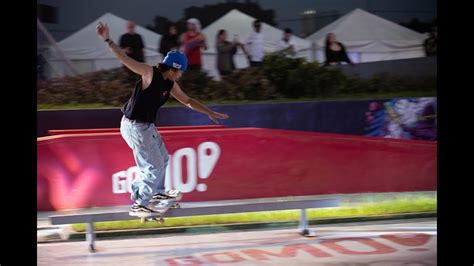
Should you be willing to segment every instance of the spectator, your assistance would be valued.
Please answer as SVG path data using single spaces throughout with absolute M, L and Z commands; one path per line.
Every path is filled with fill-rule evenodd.
M 423 45 L 425 50 L 426 56 L 430 56 L 437 55 L 437 27 L 434 27 L 430 33 L 430 37 L 425 40 Z
M 283 38 L 277 43 L 276 48 L 276 52 L 278 53 L 287 54 L 291 56 L 294 56 L 296 51 L 296 43 L 292 37 L 292 30 L 288 28 L 286 28 L 283 34 Z
M 167 33 L 164 34 L 161 39 L 159 45 L 159 54 L 160 52 L 164 58 L 168 52 L 172 50 L 176 50 L 179 49 L 179 44 L 177 30 L 175 25 L 174 24 L 170 24 L 167 28 Z
M 45 74 L 45 65 L 46 61 L 43 56 L 39 53 L 37 53 L 37 80 L 44 80 L 46 79 Z
M 343 62 L 346 62 L 352 65 L 354 65 L 354 64 L 349 58 L 347 55 L 345 48 L 343 44 L 337 41 L 334 33 L 328 33 L 327 35 L 325 47 L 325 52 L 326 60 L 324 66 L 331 65 L 340 65 L 342 61 Z
M 119 45 L 125 52 L 128 56 L 135 60 L 139 62 L 145 62 L 144 57 L 144 50 L 143 52 L 144 44 L 141 35 L 135 32 L 135 23 L 132 21 L 128 21 L 127 26 L 127 33 L 122 35 L 120 39 Z
M 237 47 L 242 47 L 242 44 L 238 42 L 236 35 L 233 42 L 227 41 L 227 34 L 225 30 L 221 29 L 218 33 L 216 37 L 217 61 L 217 68 L 221 77 L 231 74 L 232 71 L 235 70 L 235 66 L 233 58 L 237 51 Z
M 184 53 L 188 59 L 188 69 L 193 70 L 202 70 L 201 48 L 207 49 L 206 39 L 205 35 L 201 33 L 201 25 L 199 20 L 195 18 L 187 19 L 187 31 L 182 34 L 180 38 L 180 42 L 184 48 Z
M 246 42 L 249 61 L 250 66 L 258 66 L 262 63 L 264 55 L 264 37 L 262 33 L 261 32 L 261 21 L 256 19 L 253 23 L 254 29 L 255 30 L 248 38 Z

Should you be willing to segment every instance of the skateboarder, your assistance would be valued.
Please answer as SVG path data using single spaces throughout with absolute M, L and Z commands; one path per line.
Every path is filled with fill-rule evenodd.
M 187 70 L 187 57 L 179 51 L 175 50 L 169 51 L 163 61 L 154 66 L 138 62 L 127 56 L 118 45 L 109 39 L 109 30 L 106 24 L 99 23 L 96 27 L 97 34 L 109 47 L 112 52 L 127 68 L 141 76 L 137 81 L 133 92 L 129 100 L 122 108 L 123 116 L 121 123 L 121 135 L 132 150 L 140 174 L 131 185 L 132 191 L 131 198 L 134 202 L 130 210 L 130 214 L 138 216 L 144 213 L 154 212 L 155 201 L 171 198 L 180 199 L 182 194 L 176 190 L 165 191 L 164 184 L 165 174 L 169 158 L 166 148 L 154 124 L 158 110 L 168 99 L 170 94 L 180 102 L 191 109 L 204 113 L 217 124 L 219 119 L 227 119 L 228 115 L 213 111 L 198 101 L 185 94 L 176 81 Z

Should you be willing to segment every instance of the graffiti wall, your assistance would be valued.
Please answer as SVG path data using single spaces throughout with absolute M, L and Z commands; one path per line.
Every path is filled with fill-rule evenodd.
M 382 100 L 378 101 L 371 101 L 368 105 L 365 115 L 365 121 L 366 125 L 364 131 L 366 136 L 392 138 L 422 140 L 437 140 L 437 103 L 435 97 L 424 97 L 426 98 L 403 99 Z

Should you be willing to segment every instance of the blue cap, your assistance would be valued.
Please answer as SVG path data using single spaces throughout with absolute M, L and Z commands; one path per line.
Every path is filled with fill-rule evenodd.
M 187 70 L 187 64 L 188 60 L 186 56 L 180 51 L 176 50 L 173 50 L 168 52 L 164 59 L 162 63 L 166 65 L 180 70 L 184 72 Z

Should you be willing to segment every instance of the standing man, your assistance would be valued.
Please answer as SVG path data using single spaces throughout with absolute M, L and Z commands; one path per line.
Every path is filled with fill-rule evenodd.
M 426 56 L 432 56 L 437 55 L 437 28 L 436 26 L 432 28 L 429 38 L 426 39 L 423 44 Z
M 144 44 L 141 35 L 135 32 L 135 23 L 132 21 L 127 21 L 127 33 L 123 34 L 120 38 L 119 45 L 125 52 L 128 56 L 136 61 L 141 62 L 145 62 L 144 57 L 144 50 L 143 52 Z
M 163 58 L 166 56 L 169 51 L 174 50 L 178 50 L 180 45 L 179 44 L 177 30 L 175 25 L 170 23 L 167 27 L 167 32 L 163 34 L 162 38 L 160 39 L 158 52 L 162 54 Z
M 264 37 L 262 33 L 261 32 L 261 21 L 256 19 L 253 23 L 254 28 L 254 32 L 249 36 L 246 42 L 246 50 L 248 53 L 248 57 L 250 66 L 258 66 L 262 63 L 264 55 Z
M 185 94 L 176 81 L 187 69 L 187 57 L 179 51 L 173 50 L 168 53 L 162 62 L 154 66 L 139 62 L 131 58 L 109 38 L 109 31 L 106 24 L 99 23 L 96 27 L 97 34 L 109 47 L 115 56 L 129 69 L 140 76 L 130 98 L 122 109 L 123 115 L 120 131 L 123 138 L 132 150 L 140 174 L 133 182 L 131 186 L 132 190 L 131 198 L 134 202 L 128 214 L 135 216 L 156 211 L 154 202 L 175 197 L 178 201 L 182 195 L 180 191 L 174 190 L 165 191 L 164 185 L 166 169 L 169 159 L 169 155 L 160 135 L 154 124 L 158 110 L 168 99 L 170 94 L 185 106 L 205 114 L 217 124 L 218 119 L 227 119 L 228 115 L 213 111 L 198 101 Z
M 234 41 L 232 42 L 227 41 L 227 34 L 226 30 L 222 29 L 218 31 L 216 38 L 216 42 L 217 58 L 216 63 L 219 74 L 222 77 L 229 75 L 236 69 L 235 64 L 233 58 L 237 51 L 237 47 L 241 47 L 243 45 L 237 41 L 236 35 L 234 38 Z
M 296 53 L 296 43 L 292 37 L 292 30 L 288 28 L 287 27 L 284 31 L 282 39 L 277 43 L 276 48 L 276 53 L 287 54 L 293 57 Z

